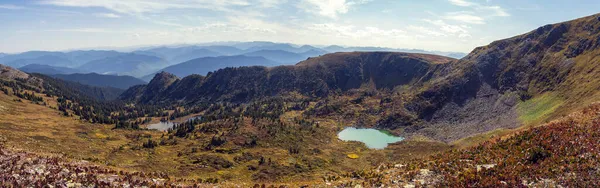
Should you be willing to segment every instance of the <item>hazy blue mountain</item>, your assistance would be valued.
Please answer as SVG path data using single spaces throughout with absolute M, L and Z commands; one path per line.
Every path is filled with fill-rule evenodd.
M 255 43 L 250 43 L 256 45 L 249 48 L 245 49 L 246 53 L 257 51 L 266 50 L 281 50 L 296 53 L 302 53 L 311 50 L 322 50 L 318 48 L 313 46 L 307 45 L 305 45 L 298 47 L 296 45 L 284 43 L 279 43 L 259 42 L 253 42 Z
M 172 58 L 168 60 L 173 63 L 173 64 L 185 62 L 193 59 L 205 57 L 214 57 L 221 56 L 225 55 L 223 54 L 206 49 L 201 48 L 199 49 L 195 49 L 188 51 L 187 51 Z
M 79 51 L 75 51 L 67 52 L 66 54 L 69 59 L 74 63 L 71 67 L 77 67 L 82 65 L 91 61 L 102 59 L 110 57 L 116 57 L 114 56 L 124 55 L 125 53 L 115 51 L 99 50 L 90 50 L 86 51 L 78 50 Z
M 0 58 L 1 58 L 7 55 L 8 54 L 3 53 L 0 53 Z
M 13 54 L 7 55 L 1 58 L 0 59 L 0 64 L 2 64 L 17 68 L 26 65 L 24 60 L 30 59 L 34 59 L 39 58 L 45 56 L 52 56 L 58 58 L 68 59 L 68 58 L 64 53 L 60 52 L 35 51 L 28 51 L 30 52 L 25 52 L 18 54 Z M 47 63 L 40 63 L 43 64 L 49 64 Z
M 256 47 L 267 46 L 275 45 L 278 44 L 273 42 L 259 41 L 256 41 L 252 42 L 241 42 L 231 45 L 232 46 L 240 49 L 245 50 Z
M 395 48 L 375 47 L 345 47 L 334 45 L 330 46 L 327 46 L 322 49 L 326 51 L 331 53 L 340 52 L 368 52 L 383 51 L 394 52 L 417 53 L 439 55 L 455 58 L 459 59 L 467 55 L 466 53 L 458 52 L 449 52 L 433 51 L 429 51 L 418 49 L 399 49 Z
M 85 72 L 80 70 L 72 68 L 55 66 L 48 65 L 32 64 L 28 64 L 18 69 L 20 70 L 29 73 L 37 73 L 49 75 L 60 74 L 66 74 L 81 73 Z
M 306 60 L 307 57 L 304 56 L 299 54 L 287 51 L 281 50 L 262 50 L 258 51 L 242 54 L 246 56 L 263 57 L 270 60 L 281 63 L 282 64 L 291 65 L 299 62 L 303 60 Z
M 58 56 L 54 55 L 45 55 L 37 57 L 28 59 L 18 59 L 10 61 L 4 62 L 5 65 L 13 67 L 18 68 L 31 64 L 48 65 L 56 66 L 67 67 L 73 64 L 73 62 L 65 57 L 61 55 Z
M 295 53 L 299 51 L 299 49 L 289 44 L 275 44 L 271 45 L 259 46 L 249 48 L 244 51 L 249 52 L 251 52 L 265 50 L 281 50 Z
M 308 58 L 309 57 L 317 57 L 328 53 L 327 51 L 320 49 L 313 49 L 306 51 L 302 53 L 299 54 L 301 55 Z
M 466 56 L 467 55 L 466 53 L 456 52 L 450 52 L 452 53 L 447 53 L 445 56 L 454 58 L 459 59 L 460 59 Z
M 104 75 L 94 73 L 89 73 L 87 74 L 62 74 L 50 75 L 50 76 L 64 80 L 70 81 L 92 86 L 103 87 L 112 87 L 122 89 L 127 89 L 132 86 L 137 85 L 146 84 L 146 82 L 137 78 L 129 76 Z
M 209 50 L 225 55 L 238 55 L 244 53 L 244 51 L 238 48 L 231 46 L 217 45 L 213 45 L 211 46 L 201 46 L 200 48 Z
M 17 54 L 13 54 L 7 55 L 0 57 L 0 63 L 14 67 L 20 67 L 31 64 L 47 65 L 64 67 L 68 67 L 72 68 L 77 67 L 90 61 L 116 56 L 124 54 L 124 53 L 113 51 L 107 51 L 92 50 L 88 51 L 83 51 L 61 52 L 39 51 L 31 51 Z
M 304 53 L 310 51 L 319 51 L 326 52 L 326 51 L 320 48 L 308 45 L 304 45 L 302 46 L 298 48 L 297 47 L 298 51 L 298 52 L 295 53 Z
M 224 55 L 224 54 L 217 52 L 204 48 L 196 46 L 183 46 L 179 47 L 158 47 L 140 51 L 136 51 L 133 53 L 140 54 L 149 55 L 153 56 L 160 57 L 168 61 L 171 65 L 187 61 L 193 59 L 204 57 L 214 57 Z
M 344 47 L 336 45 L 332 45 L 330 46 L 324 47 L 323 49 L 329 52 L 343 52 L 347 50 Z
M 162 68 L 170 64 L 165 60 L 158 57 L 138 54 L 131 53 L 127 54 L 98 60 L 92 61 L 81 66 L 78 69 L 86 71 L 94 72 L 102 74 L 107 74 L 128 75 L 136 77 L 146 75 Z
M 192 74 L 196 74 L 205 75 L 209 72 L 218 70 L 223 68 L 230 67 L 253 66 L 275 66 L 283 64 L 273 61 L 269 60 L 263 57 L 255 57 L 240 55 L 238 56 L 229 56 L 211 57 L 199 58 L 175 65 L 170 66 L 163 69 L 157 72 L 162 72 L 162 71 L 171 73 L 179 77 L 184 77 Z M 147 81 L 153 78 L 155 74 L 150 74 L 141 79 Z

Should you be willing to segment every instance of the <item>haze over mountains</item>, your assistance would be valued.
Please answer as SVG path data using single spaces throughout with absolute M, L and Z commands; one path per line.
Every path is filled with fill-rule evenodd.
M 47 74 L 65 74 L 94 72 L 100 74 L 125 75 L 141 78 L 147 81 L 160 71 L 171 71 L 175 74 L 182 77 L 192 74 L 205 74 L 210 71 L 214 71 L 229 66 L 252 66 L 256 65 L 265 66 L 292 65 L 310 57 L 317 57 L 326 53 L 360 51 L 387 51 L 414 52 L 443 55 L 456 58 L 463 57 L 465 53 L 441 52 L 431 52 L 420 50 L 397 49 L 370 47 L 352 47 L 330 46 L 320 48 L 308 45 L 301 46 L 290 44 L 267 42 L 225 42 L 221 43 L 212 43 L 208 45 L 186 45 L 155 47 L 147 47 L 128 52 L 122 52 L 110 50 L 83 50 L 64 52 L 31 51 L 18 54 L 1 54 L 0 63 L 26 71 Z M 208 57 L 216 57 L 229 61 L 235 59 L 236 63 L 232 62 L 219 65 L 214 65 L 200 62 L 210 61 L 214 63 L 217 59 L 201 59 Z M 184 67 L 188 70 L 177 72 L 177 64 L 183 64 L 179 67 Z M 197 70 L 199 72 L 189 71 L 189 70 Z M 259 57 L 265 59 L 252 58 Z

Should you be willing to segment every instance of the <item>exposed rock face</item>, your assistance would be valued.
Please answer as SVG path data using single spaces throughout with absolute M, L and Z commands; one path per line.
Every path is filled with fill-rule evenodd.
M 600 53 L 597 47 L 592 47 L 594 43 L 600 42 L 600 30 L 591 28 L 600 28 L 600 24 L 595 15 L 567 22 L 544 26 L 526 34 L 494 42 L 487 46 L 477 48 L 466 57 L 458 61 L 447 64 L 442 70 L 436 73 L 433 79 L 422 90 L 415 99 L 408 102 L 406 107 L 417 114 L 425 120 L 425 128 L 417 132 L 450 141 L 478 132 L 490 131 L 496 128 L 512 128 L 520 125 L 519 116 L 515 106 L 519 100 L 526 100 L 530 96 L 538 96 L 548 92 L 557 95 L 574 107 L 594 97 L 598 92 L 596 88 L 600 88 L 600 69 L 600 61 L 596 57 Z M 444 132 L 434 131 L 444 128 Z M 565 110 L 563 114 L 569 112 Z
M 29 77 L 29 75 L 28 74 L 21 71 L 8 66 L 2 65 L 0 65 L 0 77 L 8 79 L 17 79 L 15 78 L 22 79 L 28 79 Z
M 0 78 L 8 80 L 20 79 L 25 80 L 30 84 L 33 86 L 36 86 L 41 87 L 43 80 L 40 79 L 36 77 L 33 77 L 26 73 L 11 67 L 3 65 L 0 64 Z

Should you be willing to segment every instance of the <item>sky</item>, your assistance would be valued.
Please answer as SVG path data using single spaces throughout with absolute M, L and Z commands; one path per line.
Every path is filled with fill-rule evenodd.
M 48 50 L 53 51 L 89 48 L 181 44 L 192 44 L 222 41 L 266 41 L 316 45 L 368 46 L 462 52 L 470 52 L 474 47 L 486 45 L 493 41 L 521 34 L 547 24 L 560 22 L 599 13 L 600 1 L 596 0 L 501 0 L 279 0 L 0 0 L 0 52 L 13 53 L 34 50 Z

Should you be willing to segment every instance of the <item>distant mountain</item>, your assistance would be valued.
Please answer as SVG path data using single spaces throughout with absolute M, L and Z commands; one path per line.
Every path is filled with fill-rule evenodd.
M 0 53 L 0 58 L 1 58 L 7 55 L 8 54 L 3 53 Z
M 272 44 L 274 45 L 259 46 L 253 47 L 245 50 L 246 52 L 250 52 L 266 50 L 279 50 L 291 52 L 296 53 L 303 51 L 289 44 Z
M 3 64 L 9 66 L 17 68 L 23 67 L 23 66 L 31 64 L 48 65 L 57 66 L 61 66 L 65 67 L 70 65 L 74 63 L 68 59 L 64 54 L 57 54 L 53 55 L 43 55 L 25 59 L 21 59 L 7 60 L 13 58 L 10 56 L 5 57 L 6 61 L 3 62 Z
M 64 57 L 57 56 L 51 55 L 45 55 L 43 56 L 42 56 L 30 59 L 19 59 L 12 61 L 6 62 L 5 64 L 12 67 L 21 67 L 32 64 L 44 65 L 61 66 L 68 66 L 74 63 L 68 59 Z
M 128 76 L 103 75 L 95 73 L 90 73 L 88 74 L 62 74 L 50 75 L 53 77 L 68 81 L 70 81 L 92 86 L 103 87 L 112 87 L 122 89 L 127 89 L 135 85 L 146 84 L 147 82 L 141 80 L 134 77 Z
M 121 95 L 124 90 L 122 89 L 111 87 L 100 87 L 88 85 L 56 78 L 46 75 L 36 73 L 32 73 L 31 77 L 36 79 L 43 80 L 43 84 L 46 89 L 48 89 L 48 87 L 53 88 L 52 91 L 58 93 L 65 96 L 76 97 L 81 100 L 85 98 L 90 98 L 102 101 L 107 101 L 117 99 L 119 95 Z
M 93 50 L 89 51 L 82 51 L 60 52 L 38 51 L 32 51 L 16 54 L 7 54 L 3 56 L 0 56 L 0 64 L 2 64 L 17 68 L 22 67 L 26 65 L 32 64 L 47 65 L 55 66 L 66 67 L 72 68 L 77 67 L 90 61 L 116 56 L 124 54 L 124 53 L 113 51 L 106 51 Z
M 285 43 L 262 42 L 261 42 L 245 42 L 234 45 L 234 46 L 242 49 L 247 53 L 256 51 L 269 50 L 279 50 L 291 52 L 296 53 L 302 53 L 311 50 L 322 50 L 322 49 L 312 46 L 308 45 L 304 45 L 299 47 L 297 45 Z
M 86 71 L 94 72 L 102 74 L 111 74 L 136 76 L 142 76 L 156 71 L 163 67 L 168 65 L 167 61 L 161 58 L 153 56 L 144 55 L 138 54 L 130 53 L 128 54 L 106 58 L 98 60 L 92 61 L 83 65 L 78 68 L 79 69 Z
M 185 62 L 194 59 L 204 57 L 213 57 L 222 56 L 223 54 L 206 49 L 193 49 L 193 50 L 185 52 L 174 57 L 168 60 L 173 63 L 173 64 Z
M 202 49 L 205 49 L 213 51 L 221 54 L 230 56 L 233 55 L 238 55 L 244 53 L 244 51 L 238 48 L 231 46 L 215 45 L 211 45 L 213 46 L 201 46 Z
M 170 62 L 170 65 L 179 63 L 198 58 L 205 57 L 213 57 L 220 56 L 224 55 L 224 54 L 207 49 L 201 47 L 195 46 L 184 46 L 182 47 L 161 47 L 140 51 L 136 51 L 133 53 L 140 54 L 149 55 L 153 56 L 160 57 Z
M 238 102 L 295 91 L 307 96 L 316 96 L 320 97 L 337 92 L 360 88 L 362 86 L 371 84 L 375 88 L 381 89 L 385 88 L 390 89 L 400 85 L 411 84 L 417 81 L 427 80 L 431 76 L 430 72 L 455 59 L 434 55 L 387 52 L 358 52 L 356 53 L 337 53 L 325 55 L 317 58 L 312 58 L 292 66 L 281 66 L 270 68 L 259 66 L 220 69 L 206 76 L 192 75 L 180 79 L 176 78 L 187 74 L 175 73 L 172 68 L 165 68 L 163 73 L 154 77 L 148 86 L 140 86 L 129 89 L 121 95 L 121 99 L 128 100 L 136 100 L 140 102 L 156 104 L 168 101 L 197 102 L 209 101 L 214 102 L 219 101 Z M 214 65 L 213 61 L 218 61 L 228 57 L 218 57 L 222 58 L 203 58 L 190 61 L 178 66 L 179 70 L 186 70 L 196 67 L 205 67 L 200 65 Z M 261 57 L 255 57 L 237 56 L 238 59 L 255 58 L 265 59 Z M 168 83 L 160 80 L 169 80 L 170 85 L 151 83 Z M 229 62 L 238 62 L 236 58 Z M 176 75 L 171 75 L 164 72 L 170 72 Z
M 15 61 L 21 59 L 31 59 L 38 58 L 44 56 L 55 56 L 64 58 L 68 58 L 67 57 L 64 53 L 60 52 L 37 51 L 36 51 L 27 51 L 29 52 L 25 52 L 17 54 L 10 54 L 3 56 L 5 57 L 0 58 L 0 63 L 6 65 L 7 62 Z
M 80 70 L 66 67 L 53 66 L 49 65 L 31 64 L 19 68 L 19 70 L 29 73 L 38 73 L 47 75 L 62 74 L 66 74 L 81 73 L 85 72 Z
M 324 47 L 323 49 L 329 52 L 341 52 L 348 51 L 350 50 L 345 50 L 347 49 L 341 46 L 336 45 L 332 45 L 330 46 Z
M 328 52 L 324 50 L 320 49 L 313 49 L 306 51 L 302 53 L 299 54 L 303 56 L 306 57 L 316 57 L 327 54 Z
M 373 47 L 344 47 L 336 45 L 331 45 L 333 46 L 328 46 L 323 48 L 323 50 L 325 50 L 331 53 L 340 52 L 368 52 L 383 51 L 394 52 L 417 53 L 439 55 L 455 58 L 459 59 L 467 55 L 466 53 L 458 52 L 449 52 L 433 51 L 429 51 L 417 49 L 399 49 L 395 48 Z
M 458 59 L 460 59 L 466 56 L 467 54 L 465 53 L 456 52 L 452 53 L 449 53 L 444 56 L 455 58 Z
M 257 57 L 245 56 L 242 55 L 238 56 L 231 56 L 211 57 L 199 58 L 175 65 L 167 67 L 161 70 L 162 71 L 171 73 L 179 77 L 183 77 L 194 74 L 206 75 L 209 72 L 218 70 L 223 68 L 230 67 L 253 66 L 274 66 L 281 65 L 281 63 L 275 62 L 267 59 L 263 57 Z M 145 79 L 152 78 L 154 74 L 142 78 Z
M 253 52 L 242 54 L 246 56 L 263 57 L 273 61 L 278 62 L 284 65 L 289 65 L 294 64 L 306 59 L 308 57 L 299 54 L 287 51 L 281 50 L 261 50 Z
M 105 58 L 118 56 L 120 55 L 124 55 L 125 53 L 115 51 L 95 50 L 84 51 L 78 50 L 80 51 L 75 51 L 67 52 L 66 54 L 70 60 L 74 63 L 69 67 L 75 67 L 80 66 L 88 62 Z
M 277 44 L 278 43 L 263 41 L 255 41 L 253 42 L 240 42 L 230 45 L 232 46 L 240 49 L 245 50 L 252 48 L 255 48 L 263 46 L 269 46 Z

